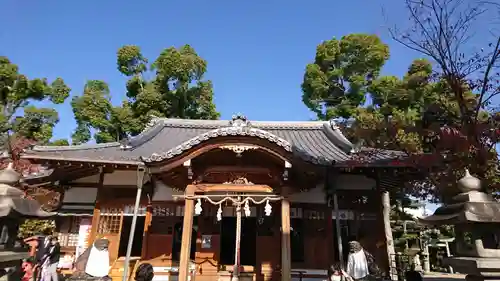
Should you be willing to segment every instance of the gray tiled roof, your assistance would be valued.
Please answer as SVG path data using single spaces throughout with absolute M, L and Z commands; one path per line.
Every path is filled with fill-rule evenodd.
M 329 122 L 319 121 L 293 122 L 285 122 L 275 121 L 271 122 L 257 121 L 248 122 L 243 116 L 237 116 L 230 120 L 196 120 L 176 119 L 154 118 L 143 133 L 123 143 L 89 144 L 73 146 L 37 146 L 23 154 L 25 158 L 38 158 L 95 161 L 109 161 L 127 163 L 153 162 L 171 158 L 209 139 L 224 136 L 251 136 L 267 140 L 276 144 L 304 160 L 319 164 L 348 161 L 351 157 L 352 144 L 343 135 L 333 121 Z

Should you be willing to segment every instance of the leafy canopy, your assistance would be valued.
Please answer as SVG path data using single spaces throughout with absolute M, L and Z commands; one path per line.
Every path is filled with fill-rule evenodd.
M 389 55 L 389 48 L 376 35 L 358 34 L 343 36 L 340 40 L 334 39 L 322 42 L 316 49 L 315 62 L 307 65 L 302 85 L 303 93 L 303 101 L 307 107 L 317 114 L 318 118 L 324 120 L 338 117 L 349 118 L 354 114 L 357 108 L 365 103 L 366 99 L 365 95 L 366 89 L 375 76 L 376 78 Z
M 117 69 L 124 75 L 129 77 L 126 87 L 126 99 L 118 106 L 112 105 L 110 89 L 105 82 L 96 80 L 88 81 L 82 94 L 71 101 L 77 123 L 77 127 L 73 135 L 73 143 L 83 143 L 89 141 L 93 138 L 98 143 L 114 141 L 118 141 L 127 137 L 136 135 L 143 131 L 152 116 L 174 118 L 201 119 L 217 119 L 221 115 L 217 112 L 213 99 L 213 91 L 212 82 L 203 78 L 207 68 L 207 62 L 199 56 L 191 46 L 185 45 L 179 48 L 170 47 L 162 51 L 153 63 L 149 64 L 148 60 L 142 53 L 138 46 L 128 45 L 120 48 L 117 52 Z
M 304 104 L 317 114 L 318 118 L 324 120 L 335 118 L 343 123 L 347 135 L 354 142 L 362 141 L 365 145 L 373 148 L 405 151 L 409 156 L 427 154 L 433 155 L 435 161 L 415 163 L 417 167 L 427 172 L 415 181 L 411 181 L 407 188 L 414 195 L 423 196 L 434 195 L 439 199 L 455 185 L 458 176 L 455 172 L 463 171 L 462 167 L 476 166 L 472 157 L 460 157 L 469 152 L 468 142 L 462 142 L 463 136 L 446 133 L 449 128 L 460 128 L 463 123 L 462 106 L 469 111 L 475 110 L 479 95 L 464 84 L 463 101 L 458 99 L 446 78 L 439 74 L 439 69 L 434 69 L 430 61 L 423 59 L 414 60 L 403 77 L 389 76 L 380 76 L 380 70 L 389 56 L 389 49 L 376 35 L 355 34 L 324 42 L 317 47 L 315 61 L 307 66 L 302 84 Z M 486 141 L 495 143 L 498 139 L 485 132 L 498 130 L 500 124 L 491 121 L 499 113 L 480 107 L 478 111 L 477 125 L 482 129 L 468 133 L 486 137 Z M 484 171 L 480 175 L 490 186 L 494 185 L 496 168 L 498 163 L 495 151 L 489 147 L 484 150 L 493 165 L 484 165 L 475 171 Z M 444 161 L 448 157 L 455 161 Z
M 70 90 L 61 78 L 57 78 L 53 82 L 49 84 L 46 78 L 40 78 L 30 79 L 19 72 L 18 66 L 14 64 L 6 57 L 0 57 L 0 105 L 2 112 L 0 115 L 0 133 L 3 137 L 3 144 L 6 144 L 6 136 L 13 133 L 36 141 L 40 143 L 48 143 L 52 135 L 53 128 L 59 119 L 56 109 L 50 108 L 38 108 L 33 105 L 34 102 L 45 101 L 49 101 L 55 104 L 60 104 L 64 102 L 69 95 Z

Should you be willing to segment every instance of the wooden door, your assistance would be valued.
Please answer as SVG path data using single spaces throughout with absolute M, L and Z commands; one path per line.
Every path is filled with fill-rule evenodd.
M 105 238 L 109 240 L 109 250 L 110 260 L 113 261 L 118 258 L 118 254 L 120 239 L 120 234 L 122 229 L 123 221 L 123 213 L 121 208 L 105 208 L 101 210 L 101 211 L 98 223 L 97 230 L 97 238 Z

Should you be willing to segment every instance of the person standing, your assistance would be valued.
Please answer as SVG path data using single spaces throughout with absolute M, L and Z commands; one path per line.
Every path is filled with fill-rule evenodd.
M 52 236 L 47 232 L 49 231 L 45 231 L 44 235 L 38 236 L 36 248 L 35 259 L 35 265 L 33 269 L 33 275 L 35 276 L 35 280 L 42 280 L 41 274 L 42 272 L 42 266 L 44 262 L 45 258 L 50 247 L 50 241 Z
M 58 281 L 58 277 L 57 266 L 60 259 L 60 246 L 57 237 L 53 236 L 50 240 L 50 247 L 45 256 L 42 266 L 42 281 Z

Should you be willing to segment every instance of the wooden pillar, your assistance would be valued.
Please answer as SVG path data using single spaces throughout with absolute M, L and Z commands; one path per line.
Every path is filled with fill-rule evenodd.
M 146 259 L 148 255 L 148 251 L 147 253 L 148 247 L 149 233 L 149 229 L 152 223 L 152 206 L 150 202 L 149 202 L 146 209 L 145 223 L 144 227 L 143 236 L 143 241 L 142 245 L 141 258 Z
M 88 238 L 87 242 L 86 247 L 87 248 L 92 246 L 95 240 L 98 233 L 98 226 L 100 218 L 101 200 L 102 202 L 103 194 L 103 186 L 105 174 L 103 170 L 101 169 L 100 173 L 99 180 L 96 197 L 94 210 L 92 219 L 91 228 Z
M 329 269 L 330 265 L 333 265 L 335 259 L 334 256 L 334 249 L 333 245 L 334 231 L 332 215 L 333 211 L 328 205 L 324 208 L 325 224 L 326 235 L 325 239 L 327 239 L 326 243 L 327 249 L 327 255 L 328 259 L 327 264 L 327 270 Z
M 191 248 L 192 229 L 193 225 L 194 205 L 194 200 L 185 198 L 184 217 L 183 221 L 182 236 L 180 255 L 179 270 L 179 276 L 178 281 L 188 281 L 189 271 L 189 264 Z M 192 186 L 187 186 L 185 194 L 187 196 L 194 196 L 194 191 Z
M 288 190 L 284 188 L 284 192 L 282 192 L 284 197 L 281 202 L 281 214 L 282 226 L 281 249 L 282 279 L 282 281 L 291 281 L 291 252 L 290 231 L 291 227 L 290 226 L 290 204 L 287 197 L 288 193 Z
M 382 210 L 386 245 L 389 268 L 389 272 L 392 279 L 393 280 L 398 277 L 394 275 L 392 270 L 396 268 L 396 264 L 394 244 L 393 240 L 392 229 L 390 223 L 390 211 L 391 211 L 389 190 L 382 190 L 381 193 Z

